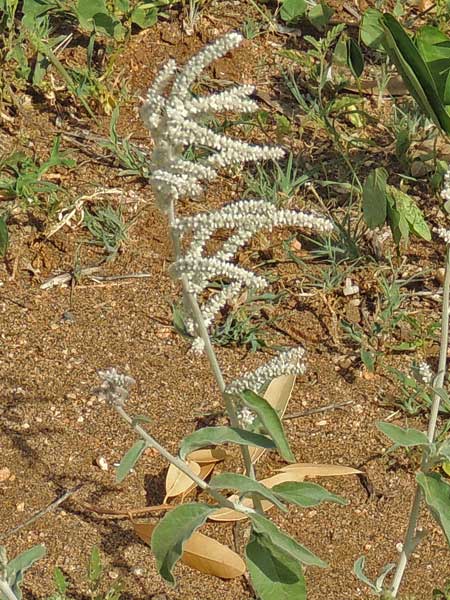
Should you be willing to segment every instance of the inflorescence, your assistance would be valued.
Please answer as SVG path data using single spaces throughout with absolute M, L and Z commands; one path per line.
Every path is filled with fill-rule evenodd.
M 203 182 L 213 180 L 217 175 L 217 169 L 246 162 L 281 158 L 284 152 L 281 148 L 253 145 L 215 132 L 205 124 L 205 117 L 212 116 L 221 111 L 249 112 L 257 109 L 257 105 L 250 97 L 255 88 L 249 85 L 236 85 L 222 92 L 195 98 L 190 89 L 195 80 L 208 65 L 239 45 L 243 38 L 238 33 L 229 33 L 203 49 L 180 70 L 172 59 L 165 65 L 149 90 L 140 113 L 154 140 L 150 181 L 158 206 L 169 215 L 172 236 L 176 243 L 176 259 L 171 268 L 172 275 L 183 280 L 187 292 L 197 297 L 206 327 L 210 327 L 216 317 L 225 306 L 239 296 L 243 287 L 259 290 L 268 284 L 264 278 L 233 263 L 236 253 L 258 232 L 278 226 L 294 226 L 324 234 L 330 233 L 334 227 L 330 220 L 318 214 L 279 208 L 267 200 L 240 200 L 213 212 L 206 212 L 183 218 L 175 218 L 174 204 L 182 197 L 194 198 L 202 194 Z M 237 394 L 247 388 L 257 391 L 272 379 L 284 373 L 300 373 L 304 372 L 303 349 L 299 348 L 282 353 L 267 365 L 231 384 L 226 391 Z M 204 348 L 204 341 L 198 333 L 195 318 L 187 314 L 186 329 L 193 337 L 193 350 L 201 352 Z M 230 235 L 214 254 L 206 254 L 207 243 L 219 229 L 230 230 Z M 225 287 L 201 302 L 199 298 L 212 280 L 227 279 Z M 185 158 L 187 148 L 200 146 L 207 151 L 206 156 L 193 162 Z M 183 239 L 186 247 L 183 254 L 182 245 Z

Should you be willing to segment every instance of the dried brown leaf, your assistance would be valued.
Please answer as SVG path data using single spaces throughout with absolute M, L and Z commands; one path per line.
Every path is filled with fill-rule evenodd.
M 279 414 L 280 418 L 284 415 L 294 387 L 296 376 L 294 375 L 283 375 L 272 380 L 263 396 L 267 401 Z M 254 447 L 249 447 L 250 455 L 252 462 L 256 463 L 266 451 L 264 448 Z
M 180 560 L 185 564 L 190 567 L 204 573 L 225 579 L 232 579 L 241 576 L 246 570 L 245 564 L 241 557 L 228 547 L 209 537 L 199 532 L 195 532 L 186 542 L 183 549 L 183 553 Z M 150 544 L 152 534 L 157 523 L 133 523 L 134 530 L 137 534 L 145 543 Z
M 225 460 L 228 454 L 221 448 L 217 447 L 215 448 L 203 448 L 192 452 L 186 456 L 187 460 L 193 461 L 199 464 L 212 463 L 219 462 Z
M 362 472 L 352 467 L 338 465 L 328 464 L 300 463 L 294 463 L 286 466 L 278 470 L 284 473 L 294 473 L 299 477 L 312 477 L 339 476 L 357 474 Z M 301 479 L 295 479 L 299 481 Z
M 166 495 L 164 501 L 166 504 L 167 499 L 185 493 L 191 486 L 193 480 L 172 464 L 169 467 L 166 477 Z M 187 464 L 191 470 L 195 475 L 199 475 L 201 469 L 199 464 L 193 461 L 188 461 Z

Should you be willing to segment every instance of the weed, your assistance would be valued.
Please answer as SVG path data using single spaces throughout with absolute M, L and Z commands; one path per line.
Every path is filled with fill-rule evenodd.
M 102 586 L 103 572 L 103 567 L 100 554 L 98 548 L 94 546 L 91 552 L 86 576 L 89 589 L 89 596 L 90 600 L 120 600 L 121 596 L 122 587 L 120 583 L 115 583 L 107 592 L 103 593 L 99 590 Z M 72 596 L 68 595 L 69 583 L 61 569 L 57 567 L 54 572 L 54 584 L 57 591 L 46 600 L 74 600 Z
M 310 175 L 304 174 L 300 175 L 297 168 L 293 166 L 293 156 L 291 152 L 284 166 L 277 161 L 269 167 L 257 164 L 254 174 L 249 174 L 245 177 L 246 189 L 244 193 L 245 197 L 257 197 L 269 199 L 278 207 L 286 206 L 298 189 L 308 181 Z
M 128 231 L 131 224 L 125 222 L 120 208 L 116 209 L 110 206 L 100 207 L 91 212 L 87 210 L 84 211 L 84 224 L 92 235 L 92 239 L 89 243 L 102 246 L 109 255 L 115 255 L 126 241 L 128 237 Z
M 36 206 L 44 210 L 48 214 L 54 214 L 60 205 L 61 200 L 60 195 L 67 193 L 63 187 L 45 178 L 51 170 L 58 167 L 71 168 L 75 167 L 76 163 L 73 159 L 68 157 L 65 152 L 60 152 L 60 137 L 56 136 L 49 158 L 40 163 L 20 151 L 0 160 L 0 188 L 2 195 L 12 200 L 18 200 L 23 202 L 24 206 Z

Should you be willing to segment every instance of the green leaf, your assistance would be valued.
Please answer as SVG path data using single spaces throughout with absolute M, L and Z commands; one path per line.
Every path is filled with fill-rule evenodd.
M 20 586 L 23 580 L 24 572 L 28 569 L 38 560 L 46 555 L 46 548 L 42 545 L 35 545 L 18 556 L 9 562 L 6 568 L 6 578 L 12 590 L 18 599 L 18 600 L 22 600 L 22 594 L 20 588 Z
M 312 25 L 318 29 L 318 30 L 322 30 L 325 26 L 327 26 L 334 12 L 332 8 L 328 6 L 324 0 L 322 0 L 311 8 L 308 13 L 308 18 Z
M 88 569 L 88 579 L 91 583 L 95 584 L 99 582 L 101 578 L 103 569 L 99 550 L 97 546 L 93 546 L 90 557 Z
M 403 447 L 410 447 L 423 445 L 428 446 L 429 444 L 429 440 L 424 432 L 411 428 L 404 429 L 398 426 L 388 423 L 379 421 L 377 424 L 378 429 L 379 429 L 396 444 Z
M 51 10 L 56 5 L 52 2 L 49 2 L 45 0 L 23 0 L 22 9 L 23 14 L 22 21 L 23 25 L 27 28 L 31 30 L 35 28 L 37 20 L 43 16 Z
M 265 536 L 253 532 L 249 542 L 246 547 L 246 562 L 253 586 L 260 600 L 306 600 L 306 584 L 300 563 L 284 553 Z
M 377 579 L 373 582 L 366 576 L 364 572 L 365 560 L 365 555 L 356 560 L 353 567 L 353 571 L 357 578 L 367 585 L 375 594 L 379 595 L 383 590 L 383 584 L 386 577 L 391 570 L 396 566 L 395 563 L 389 563 L 384 565 Z
M 445 108 L 429 68 L 419 53 L 412 41 L 402 27 L 392 15 L 384 14 L 381 21 L 383 25 L 385 36 L 383 42 L 385 48 L 398 70 L 409 90 L 423 112 L 440 128 L 446 133 L 450 133 L 450 117 Z
M 64 596 L 64 595 L 67 590 L 69 586 L 69 584 L 64 575 L 62 571 L 59 567 L 56 567 L 54 571 L 54 575 L 53 577 L 55 585 L 56 588 L 58 593 Z
M 154 25 L 157 21 L 158 12 L 156 8 L 146 8 L 142 6 L 137 6 L 133 11 L 131 15 L 131 22 L 137 25 L 142 29 L 148 28 Z
M 290 503 L 305 507 L 309 507 L 318 505 L 323 502 L 331 502 L 343 505 L 349 504 L 347 500 L 330 492 L 318 484 L 307 482 L 284 482 L 274 486 L 272 490 L 276 495 L 284 501 Z
M 213 507 L 205 504 L 193 503 L 189 503 L 178 506 L 166 514 L 153 531 L 151 542 L 151 547 L 156 559 L 158 571 L 163 578 L 171 584 L 175 585 L 175 579 L 172 574 L 172 569 L 183 553 L 183 547 L 185 543 L 191 536 L 206 520 L 210 514 L 217 510 L 217 506 Z
M 256 494 L 268 500 L 285 512 L 288 511 L 284 505 L 271 490 L 259 482 L 244 475 L 225 472 L 214 476 L 211 480 L 210 483 L 211 488 L 220 490 L 223 489 L 237 489 L 242 496 Z
M 363 186 L 363 196 L 362 200 L 364 219 L 367 225 L 371 230 L 381 226 L 385 223 L 387 214 L 387 207 L 386 186 L 388 175 L 387 171 L 383 167 L 378 167 L 372 171 L 367 177 Z
M 182 441 L 179 454 L 182 460 L 185 460 L 186 456 L 194 450 L 212 445 L 218 445 L 226 442 L 249 446 L 255 446 L 268 449 L 275 448 L 275 444 L 271 439 L 266 436 L 248 431 L 242 429 L 224 426 L 217 427 L 208 427 L 202 428 L 185 437 Z
M 144 440 L 138 440 L 126 453 L 123 457 L 117 469 L 116 474 L 116 482 L 118 483 L 122 482 L 137 462 L 146 448 L 148 446 Z
M 281 531 L 275 524 L 263 516 L 256 513 L 250 513 L 249 516 L 251 519 L 254 532 L 264 537 L 283 554 L 287 554 L 292 558 L 306 565 L 318 566 L 323 568 L 328 565 L 309 550 L 300 544 L 295 540 Z
M 280 16 L 283 21 L 290 23 L 297 21 L 305 15 L 307 7 L 307 3 L 306 0 L 284 0 L 281 7 L 280 12 Z
M 123 28 L 120 22 L 113 18 L 111 15 L 100 12 L 94 15 L 93 20 L 95 31 L 113 38 L 116 40 L 120 40 L 123 39 Z
M 450 68 L 450 39 L 436 27 L 428 26 L 424 26 L 416 33 L 416 44 L 419 52 L 429 69 L 434 80 L 440 96 L 443 101 L 446 105 L 450 103 L 446 90 Z
M 384 29 L 381 21 L 382 13 L 376 9 L 370 8 L 364 12 L 361 22 L 360 33 L 361 41 L 367 46 L 377 50 L 381 50 L 384 36 Z
M 360 48 L 356 41 L 351 38 L 347 39 L 347 61 L 348 65 L 352 72 L 355 78 L 359 78 L 364 70 L 364 59 Z
M 360 356 L 362 361 L 368 372 L 373 373 L 375 370 L 375 362 L 376 362 L 374 353 L 369 351 L 365 348 L 361 348 L 360 351 Z
M 0 218 L 0 257 L 4 257 L 8 251 L 9 243 L 9 235 L 7 225 L 7 218 L 5 215 L 1 215 Z
M 417 481 L 421 487 L 424 493 L 426 502 L 433 516 L 443 531 L 450 547 L 450 486 L 438 473 L 431 473 L 427 474 L 420 472 L 415 476 Z
M 94 18 L 96 15 L 103 14 L 109 17 L 109 13 L 104 0 L 78 0 L 76 8 L 76 12 L 81 29 L 91 32 L 94 28 Z
M 263 425 L 273 440 L 282 457 L 289 462 L 295 462 L 295 457 L 289 447 L 283 428 L 281 421 L 277 413 L 266 400 L 250 390 L 246 390 L 240 394 L 245 405 L 256 413 L 260 419 Z
M 431 241 L 431 232 L 425 220 L 422 212 L 412 197 L 393 186 L 387 186 L 388 194 L 393 202 L 396 210 L 399 214 L 408 224 L 409 231 L 426 240 L 427 241 Z

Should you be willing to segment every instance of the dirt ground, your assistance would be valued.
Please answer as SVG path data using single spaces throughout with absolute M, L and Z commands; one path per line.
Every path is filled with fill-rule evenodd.
M 96 263 L 100 252 L 84 245 L 79 249 L 80 231 L 65 227 L 48 239 L 41 224 L 18 212 L 11 231 L 12 245 L 7 258 L 0 266 L 0 466 L 10 469 L 10 478 L 0 482 L 0 539 L 11 557 L 36 543 L 46 544 L 48 554 L 25 576 L 24 599 L 44 599 L 51 593 L 54 566 L 61 567 L 76 590 L 73 598 L 86 598 L 85 568 L 92 546 L 98 544 L 105 564 L 105 585 L 122 580 L 125 600 L 217 600 L 252 599 L 244 577 L 229 582 L 203 575 L 182 565 L 176 566 L 177 586 L 171 590 L 158 576 L 150 549 L 137 538 L 128 519 L 113 519 L 82 507 L 83 502 L 103 508 L 123 511 L 162 503 L 167 464 L 152 452 L 147 452 L 132 474 L 117 486 L 114 467 L 135 439 L 113 411 L 95 396 L 99 369 L 115 366 L 138 381 L 129 401 L 129 412 L 150 415 L 152 435 L 176 454 L 181 439 L 196 428 L 201 416 L 218 409 L 219 396 L 205 359 L 191 354 L 187 343 L 172 329 L 171 306 L 180 291 L 166 273 L 171 257 L 164 217 L 153 204 L 151 191 L 142 179 L 119 177 L 117 167 L 106 152 L 89 155 L 89 137 L 84 149 L 71 146 L 69 135 L 87 130 L 84 121 L 46 109 L 36 101 L 24 107 L 1 133 L 5 148 L 15 147 L 19 130 L 21 144 L 45 155 L 56 132 L 62 132 L 63 145 L 79 160 L 65 182 L 75 194 L 91 194 L 105 187 L 113 191 L 108 200 L 122 206 L 127 219 L 135 218 L 127 243 L 115 260 L 101 267 L 99 275 L 131 275 L 125 279 L 71 281 L 73 285 L 39 288 L 48 277 L 74 269 L 76 255 L 82 267 Z M 302 343 L 308 352 L 308 373 L 298 379 L 287 412 L 292 413 L 349 401 L 345 407 L 285 421 L 288 438 L 298 462 L 334 463 L 361 468 L 366 477 L 325 478 L 320 483 L 349 500 L 349 506 L 325 505 L 312 510 L 291 509 L 288 516 L 271 514 L 279 525 L 330 564 L 329 570 L 306 569 L 309 600 L 356 600 L 370 595 L 352 573 L 353 562 L 364 553 L 370 575 L 375 575 L 386 562 L 396 561 L 411 502 L 418 459 L 416 453 L 384 455 L 389 443 L 374 425 L 396 411 L 385 399 L 399 393 L 382 371 L 370 377 L 360 368 L 345 364 L 345 355 L 352 352 L 334 343 L 332 310 L 320 299 L 309 302 L 294 294 L 278 309 L 286 344 Z M 218 11 L 205 11 L 193 36 L 186 36 L 178 19 L 162 23 L 133 37 L 128 48 L 117 61 L 133 95 L 121 115 L 120 133 L 132 133 L 134 141 L 151 146 L 135 109 L 161 64 L 171 55 L 182 62 L 206 42 L 240 25 L 244 17 L 237 2 L 224 2 Z M 215 65 L 213 75 L 217 79 L 254 83 L 259 91 L 279 100 L 283 93 L 277 87 L 277 50 L 285 43 L 284 36 L 269 34 L 248 42 Z M 409 564 L 402 593 L 424 600 L 450 576 L 450 557 L 440 530 L 425 516 L 422 522 L 428 533 Z M 237 197 L 243 186 L 238 174 L 226 174 L 208 190 L 200 208 L 209 209 Z M 218 348 L 218 356 L 228 379 L 267 358 L 240 349 Z M 433 270 L 440 266 L 442 252 L 437 244 L 429 250 L 417 242 L 411 247 L 408 262 L 413 268 L 425 258 Z M 73 487 L 81 486 L 66 502 L 12 535 L 10 531 Z M 208 524 L 201 530 L 232 546 L 233 541 L 231 524 Z M 258 477 L 266 476 L 283 465 L 275 453 L 268 453 L 258 466 Z M 297 266 L 284 266 L 280 272 L 288 283 L 300 277 Z M 312 152 L 305 141 L 288 140 L 297 156 Z M 393 422 L 425 427 L 425 419 L 408 419 L 399 411 Z M 435 319 L 437 306 L 420 299 L 417 305 Z M 285 235 L 276 231 L 268 242 L 270 248 L 278 248 Z M 105 136 L 108 118 L 90 131 Z M 200 207 L 184 204 L 180 211 L 189 212 Z M 429 349 L 431 362 L 437 357 L 437 346 Z M 107 460 L 107 471 L 98 467 L 100 458 Z

